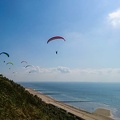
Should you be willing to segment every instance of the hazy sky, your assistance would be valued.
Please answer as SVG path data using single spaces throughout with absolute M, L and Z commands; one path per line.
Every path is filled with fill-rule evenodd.
M 1 73 L 15 81 L 71 81 L 94 82 L 120 82 L 120 0 L 56 0 L 0 0 L 0 52 L 5 52 L 9 53 L 10 57 L 4 55 L 0 55 L 0 73 Z M 52 37 L 57 35 L 64 37 L 66 40 L 65 42 L 61 40 L 52 41 L 47 45 L 47 40 Z M 7 62 L 13 62 L 14 65 L 6 65 Z M 26 68 L 22 67 L 27 65 L 33 65 L 30 67 Z M 22 60 L 27 61 L 27 63 L 21 63 Z M 57 56 L 55 53 L 56 49 L 58 52 Z M 6 63 L 2 62 L 5 61 Z

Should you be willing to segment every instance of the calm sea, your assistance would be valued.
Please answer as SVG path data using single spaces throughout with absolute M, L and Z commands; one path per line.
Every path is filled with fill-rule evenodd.
M 112 111 L 112 115 L 117 119 L 115 120 L 120 120 L 120 83 L 91 83 L 73 82 L 22 82 L 18 84 L 20 84 L 25 87 L 27 87 L 32 88 L 45 94 L 55 99 L 78 108 L 82 109 L 86 111 L 91 112 L 95 111 L 95 109 L 100 108 L 104 108 L 108 109 Z

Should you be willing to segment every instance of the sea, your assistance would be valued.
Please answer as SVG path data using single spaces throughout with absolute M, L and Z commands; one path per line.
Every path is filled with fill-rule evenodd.
M 90 112 L 94 112 L 96 109 L 100 108 L 109 109 L 111 112 L 111 116 L 116 120 L 120 120 L 120 83 L 98 83 L 90 82 L 92 83 L 80 82 L 22 82 L 18 83 L 20 84 L 24 87 L 35 89 L 35 90 L 51 97 L 66 104 L 68 104 L 77 108 L 80 109 Z

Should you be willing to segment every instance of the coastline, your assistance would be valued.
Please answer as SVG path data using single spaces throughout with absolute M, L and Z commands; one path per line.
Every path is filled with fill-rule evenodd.
M 51 104 L 55 106 L 65 110 L 65 111 L 75 115 L 76 116 L 77 116 L 86 120 L 113 120 L 115 119 L 111 118 L 111 115 L 110 110 L 105 109 L 101 108 L 99 108 L 92 113 L 82 110 L 76 108 L 72 106 L 66 104 L 62 102 L 60 102 L 46 95 L 44 95 L 44 94 L 37 91 L 33 89 L 29 88 L 25 88 L 28 92 L 34 95 L 36 95 L 40 98 L 43 99 L 41 100 L 48 104 Z

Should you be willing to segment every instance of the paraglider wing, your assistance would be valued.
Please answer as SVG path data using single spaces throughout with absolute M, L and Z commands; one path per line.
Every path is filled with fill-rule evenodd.
M 30 67 L 35 67 L 32 65 L 29 65 L 25 66 L 25 68 Z
M 13 65 L 13 63 L 12 62 L 8 62 L 7 64 L 6 62 L 6 65 L 10 64 Z M 10 67 L 9 69 L 11 69 Z
M 65 39 L 63 37 L 59 36 L 53 36 L 55 37 L 51 37 L 47 42 L 48 43 L 53 40 L 60 39 L 64 40 L 65 42 Z
M 7 55 L 9 58 L 9 54 L 5 52 L 1 52 L 0 55 L 3 54 Z
M 34 73 L 38 71 L 36 70 L 33 70 L 29 71 L 29 73 Z
M 12 62 L 8 62 L 7 64 L 6 62 L 6 65 L 10 64 L 13 65 L 13 63 Z
M 25 61 L 21 61 L 21 63 L 28 63 Z

